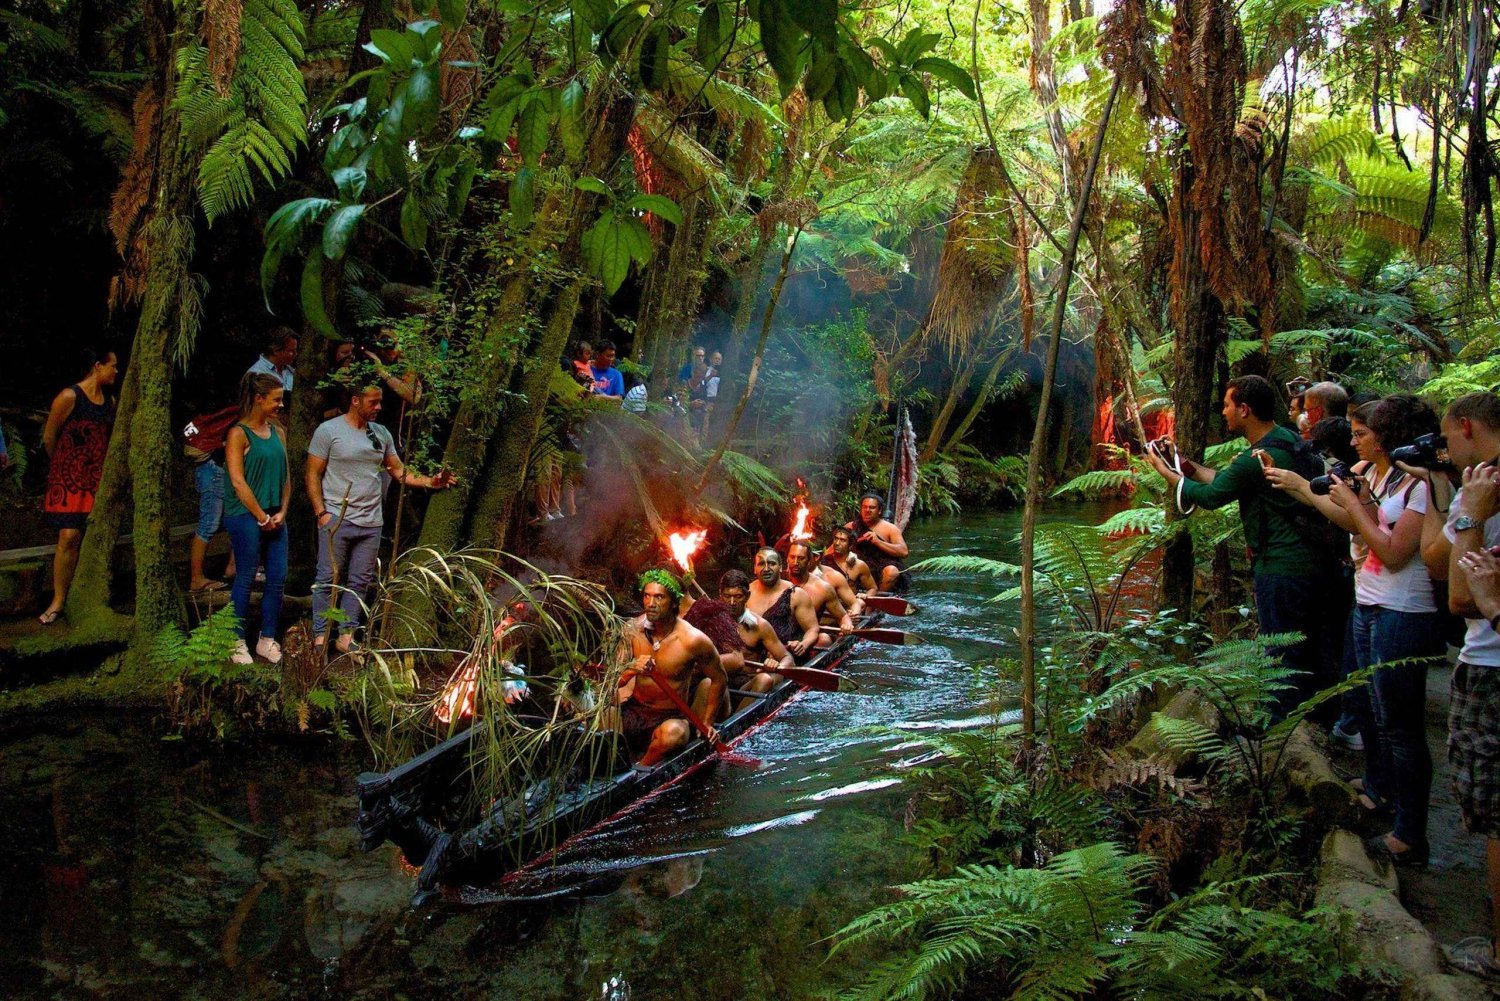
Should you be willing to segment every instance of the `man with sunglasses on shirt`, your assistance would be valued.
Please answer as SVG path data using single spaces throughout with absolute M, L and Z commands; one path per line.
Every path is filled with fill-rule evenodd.
M 408 472 L 398 455 L 389 429 L 375 421 L 381 412 L 383 392 L 378 384 L 351 389 L 346 413 L 320 424 L 311 438 L 305 475 L 306 487 L 318 524 L 318 563 L 313 595 L 314 644 L 323 651 L 332 626 L 328 616 L 335 566 L 344 620 L 339 624 L 338 652 L 348 653 L 361 617 L 360 597 L 373 581 L 383 523 L 383 497 L 382 470 L 395 480 L 416 487 L 438 490 L 450 487 L 453 478 L 446 470 L 428 477 Z

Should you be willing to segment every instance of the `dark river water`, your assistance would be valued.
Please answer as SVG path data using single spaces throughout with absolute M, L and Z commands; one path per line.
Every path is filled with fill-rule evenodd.
M 979 725 L 994 704 L 973 666 L 1014 654 L 1015 607 L 982 603 L 1004 586 L 986 578 L 926 575 L 913 588 L 920 615 L 901 621 L 926 639 L 916 647 L 860 645 L 844 667 L 864 686 L 859 694 L 805 693 L 738 748 L 764 761 L 758 771 L 716 766 L 701 770 L 642 807 L 570 847 L 535 892 L 569 891 L 548 899 L 512 901 L 480 886 L 421 915 L 408 910 L 413 877 L 390 846 L 363 855 L 353 828 L 353 778 L 365 766 L 358 748 L 297 750 L 228 748 L 209 757 L 161 737 L 145 722 L 83 720 L 12 738 L 0 748 L 0 985 L 8 998 L 285 998 L 758 999 L 814 997 L 851 981 L 872 955 L 828 956 L 828 936 L 918 871 L 903 836 L 900 765 L 922 751 L 911 739 L 925 729 Z M 917 555 L 975 553 L 1013 560 L 1017 513 L 925 520 L 908 533 Z

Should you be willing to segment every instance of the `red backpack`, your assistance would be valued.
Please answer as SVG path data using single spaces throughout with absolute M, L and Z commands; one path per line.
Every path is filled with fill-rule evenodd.
M 182 431 L 186 446 L 211 455 L 224 447 L 229 429 L 234 425 L 239 415 L 239 404 L 231 405 L 213 413 L 198 415 L 191 419 Z

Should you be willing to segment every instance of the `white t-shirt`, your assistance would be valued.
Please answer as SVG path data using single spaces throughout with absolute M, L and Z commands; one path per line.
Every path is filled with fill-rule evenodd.
M 1466 635 L 1459 660 L 1471 665 L 1489 667 L 1500 667 L 1500 636 L 1484 618 L 1468 618 Z M 1500 514 L 1485 521 L 1482 534 L 1485 547 L 1500 545 Z M 1457 534 L 1453 526 L 1460 509 L 1459 501 L 1462 495 L 1461 489 L 1453 500 L 1444 533 L 1450 542 L 1456 541 Z
M 1397 571 L 1385 566 L 1365 544 L 1362 537 L 1355 533 L 1351 542 L 1351 552 L 1357 568 L 1355 580 L 1357 603 L 1378 606 L 1393 611 L 1419 613 L 1436 611 L 1432 583 L 1419 550 Z M 1391 531 L 1403 513 L 1409 510 L 1424 516 L 1428 506 L 1428 488 L 1425 481 L 1416 480 L 1392 466 L 1383 479 L 1378 479 L 1373 465 L 1364 476 L 1373 496 L 1379 500 L 1378 513 L 1379 525 L 1384 530 Z

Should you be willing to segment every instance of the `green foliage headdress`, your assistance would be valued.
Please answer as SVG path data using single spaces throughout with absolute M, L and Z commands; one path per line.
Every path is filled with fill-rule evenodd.
M 664 569 L 656 568 L 645 571 L 639 576 L 638 583 L 638 590 L 643 591 L 648 584 L 655 583 L 661 586 L 675 599 L 680 600 L 684 594 L 683 586 L 676 576 Z

